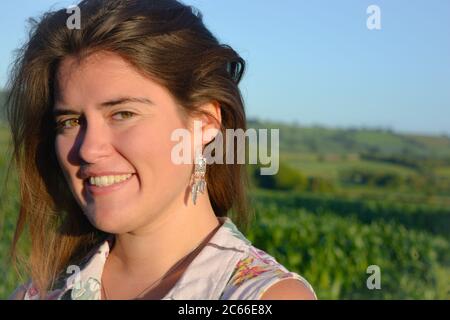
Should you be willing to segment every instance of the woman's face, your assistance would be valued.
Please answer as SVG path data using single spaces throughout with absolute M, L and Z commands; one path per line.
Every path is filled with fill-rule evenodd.
M 171 141 L 171 134 L 175 129 L 184 127 L 178 107 L 167 89 L 139 73 L 118 55 L 103 52 L 91 55 L 83 60 L 80 65 L 73 57 L 63 60 L 58 70 L 58 91 L 55 97 L 55 120 L 62 126 L 56 137 L 56 150 L 58 161 L 72 192 L 84 213 L 95 227 L 106 232 L 121 233 L 132 231 L 155 218 L 157 213 L 168 209 L 174 201 L 184 195 L 189 184 L 193 165 L 176 165 L 171 160 L 171 150 L 177 142 Z M 111 176 L 128 179 L 107 187 L 88 185 L 90 176 Z M 97 182 L 116 182 L 111 178 L 99 178 Z M 73 110 L 68 114 L 60 114 L 63 109 Z

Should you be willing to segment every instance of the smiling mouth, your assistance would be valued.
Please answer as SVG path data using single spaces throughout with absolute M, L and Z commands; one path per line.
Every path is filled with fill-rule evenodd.
M 91 177 L 85 180 L 88 186 L 102 187 L 106 187 L 118 184 L 127 180 L 131 178 L 134 175 L 131 173 L 128 174 L 118 175 L 99 176 L 95 177 Z

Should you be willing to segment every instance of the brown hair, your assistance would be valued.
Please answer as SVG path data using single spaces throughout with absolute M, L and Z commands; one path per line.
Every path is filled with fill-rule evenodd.
M 106 236 L 103 232 L 94 228 L 87 220 L 72 195 L 56 159 L 54 121 L 51 116 L 56 88 L 55 74 L 59 64 L 66 56 L 73 56 L 81 59 L 96 51 L 109 51 L 120 55 L 139 70 L 155 79 L 169 90 L 187 116 L 201 112 L 198 106 L 214 100 L 220 104 L 222 116 L 222 133 L 225 140 L 225 129 L 247 129 L 243 101 L 238 85 L 244 72 L 245 62 L 230 46 L 219 43 L 202 22 L 202 15 L 198 10 L 174 0 L 84 0 L 79 5 L 82 25 L 80 29 L 70 29 L 65 25 L 69 15 L 65 9 L 45 13 L 39 21 L 33 20 L 29 40 L 19 51 L 8 84 L 7 116 L 12 133 L 13 159 L 18 173 L 20 192 L 20 210 L 12 246 L 13 258 L 17 253 L 17 243 L 26 225 L 30 236 L 31 246 L 28 268 L 32 280 L 42 294 L 52 287 L 59 275 L 69 263 L 77 261 Z M 246 228 L 250 219 L 246 196 L 248 184 L 246 165 L 234 164 L 209 164 L 206 177 L 211 204 L 217 216 L 226 216 L 229 212 L 240 228 Z

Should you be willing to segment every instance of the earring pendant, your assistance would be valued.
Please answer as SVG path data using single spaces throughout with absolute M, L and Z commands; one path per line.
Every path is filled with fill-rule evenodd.
M 195 206 L 197 198 L 197 196 L 199 192 L 203 194 L 205 192 L 206 188 L 206 182 L 205 178 L 206 168 L 206 158 L 202 155 L 200 154 L 196 159 L 195 163 L 194 174 L 194 182 L 192 188 L 192 200 Z

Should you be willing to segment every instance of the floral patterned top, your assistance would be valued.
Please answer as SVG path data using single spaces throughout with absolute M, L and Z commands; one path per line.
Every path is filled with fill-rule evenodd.
M 253 246 L 249 240 L 240 232 L 229 217 L 217 217 L 222 224 L 206 245 L 189 265 L 180 278 L 162 300 L 259 300 L 267 289 L 274 284 L 284 279 L 291 278 L 299 280 L 315 294 L 313 288 L 303 277 L 296 273 L 288 270 L 267 253 Z M 96 300 L 101 299 L 101 282 L 103 268 L 109 253 L 111 243 L 107 240 L 102 243 L 87 257 L 77 272 L 67 270 L 73 273 L 58 284 L 47 294 L 46 299 L 65 300 L 77 300 L 81 299 Z M 26 288 L 24 300 L 39 300 L 39 294 L 30 281 Z

